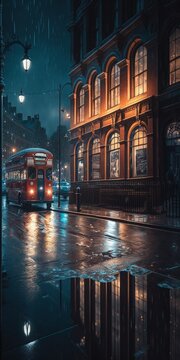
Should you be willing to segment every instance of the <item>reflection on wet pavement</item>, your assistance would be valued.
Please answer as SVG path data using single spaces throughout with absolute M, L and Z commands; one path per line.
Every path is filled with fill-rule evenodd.
M 180 331 L 180 281 L 167 278 L 135 266 L 131 266 L 130 271 L 122 271 L 117 275 L 115 280 L 99 282 L 88 278 L 74 278 L 57 281 L 53 284 L 42 284 L 41 290 L 37 289 L 34 299 L 26 299 L 25 313 L 20 307 L 15 314 L 9 309 L 12 318 L 4 329 L 4 354 L 3 359 L 31 359 L 35 360 L 48 359 L 90 359 L 101 359 L 114 360 L 118 359 L 171 360 L 178 360 L 180 356 L 180 345 L 179 341 Z M 21 302 L 21 292 L 17 295 Z M 33 309 L 31 301 L 37 305 Z
M 9 206 L 3 213 L 3 265 L 6 272 L 3 290 L 3 360 L 31 360 L 58 360 L 81 359 L 124 360 L 137 359 L 154 360 L 158 359 L 179 360 L 180 356 L 178 340 L 180 333 L 180 281 L 180 248 L 179 235 L 110 221 L 53 212 L 35 208 L 31 211 L 24 211 L 14 206 Z

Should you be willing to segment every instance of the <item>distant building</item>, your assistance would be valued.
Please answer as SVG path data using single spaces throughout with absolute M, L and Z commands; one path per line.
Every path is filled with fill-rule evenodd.
M 71 19 L 69 27 L 72 40 L 72 67 L 70 74 L 73 90 L 71 98 L 71 142 L 72 146 L 71 159 L 71 175 L 72 187 L 74 191 L 77 185 L 81 186 L 82 202 L 86 203 L 106 205 L 115 205 L 119 208 L 137 212 L 146 211 L 150 212 L 166 210 L 169 214 L 174 212 L 175 206 L 175 216 L 180 214 L 180 143 L 180 19 L 178 11 L 179 1 L 136 0 L 102 0 L 96 1 L 85 0 L 81 1 L 73 0 L 71 4 Z M 171 192 L 172 186 L 176 192 Z
M 34 118 L 28 116 L 28 120 L 23 120 L 23 114 L 16 112 L 16 107 L 12 106 L 7 97 L 4 97 L 4 105 L 3 128 L 3 161 L 5 161 L 12 153 L 20 150 L 24 148 L 33 147 L 47 147 L 47 137 L 45 129 L 41 127 L 41 124 L 38 116 L 36 114 Z
M 47 138 L 46 129 L 41 126 L 41 123 L 39 118 L 39 114 L 37 114 L 33 116 L 35 117 L 28 116 L 26 121 L 25 119 L 23 122 L 23 125 L 27 128 L 33 131 L 35 135 L 35 137 L 34 141 L 36 142 L 36 146 L 39 147 L 47 147 Z

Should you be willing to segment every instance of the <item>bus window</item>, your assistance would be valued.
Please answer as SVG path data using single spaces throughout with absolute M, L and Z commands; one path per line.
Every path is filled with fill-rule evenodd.
M 52 168 L 48 168 L 46 171 L 46 177 L 48 180 L 52 180 Z
M 33 167 L 29 167 L 28 170 L 28 178 L 31 179 L 35 179 L 36 177 L 36 169 Z
M 21 173 L 21 180 L 26 180 L 26 170 L 22 170 Z

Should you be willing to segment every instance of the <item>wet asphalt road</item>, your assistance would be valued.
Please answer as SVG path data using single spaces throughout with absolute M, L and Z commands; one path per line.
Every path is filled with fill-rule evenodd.
M 71 332 L 74 326 L 68 316 L 59 315 L 59 280 L 81 276 L 103 281 L 112 281 L 120 270 L 129 269 L 134 265 L 173 279 L 180 280 L 180 238 L 179 233 L 156 230 L 110 221 L 96 219 L 51 211 L 36 207 L 29 211 L 23 211 L 19 207 L 11 205 L 7 208 L 4 199 L 3 214 L 3 267 L 6 272 L 3 293 L 3 331 L 4 335 L 3 346 L 5 353 L 3 359 L 16 359 L 16 349 L 36 339 L 44 339 L 50 334 L 67 330 Z M 31 335 L 27 338 L 22 330 L 23 324 L 30 319 L 32 326 Z M 17 359 L 31 359 L 23 353 L 17 352 Z M 68 359 L 67 355 L 61 359 Z M 77 359 L 81 358 L 78 353 Z M 51 356 L 42 358 L 49 359 Z
M 34 208 L 30 211 L 26 212 L 15 206 L 11 205 L 7 209 L 4 204 L 3 221 L 3 263 L 9 277 L 15 279 L 48 280 L 84 274 L 94 275 L 103 278 L 104 274 L 112 275 L 118 270 L 130 264 L 135 264 L 150 269 L 159 273 L 164 273 L 178 277 L 178 273 L 180 268 L 180 236 L 178 233 L 149 229 L 132 225 L 80 216 L 44 210 L 43 208 Z

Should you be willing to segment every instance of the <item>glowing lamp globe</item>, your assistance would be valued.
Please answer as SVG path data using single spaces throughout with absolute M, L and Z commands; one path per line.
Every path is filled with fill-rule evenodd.
M 22 89 L 21 92 L 19 96 L 19 100 L 21 104 L 22 103 L 25 101 L 25 97 L 22 92 Z
M 31 65 L 31 61 L 27 54 L 25 54 L 22 60 L 23 67 L 25 71 L 28 71 L 30 69 Z

